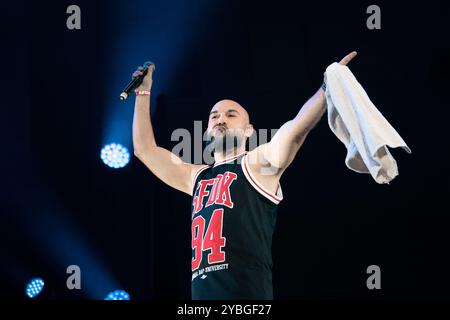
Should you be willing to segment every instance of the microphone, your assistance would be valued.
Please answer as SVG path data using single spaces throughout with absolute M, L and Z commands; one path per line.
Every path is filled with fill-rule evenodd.
M 153 63 L 149 62 L 150 63 L 145 63 L 143 67 L 143 70 L 141 70 L 142 74 L 132 79 L 125 88 L 120 95 L 120 100 L 126 100 L 128 97 L 131 91 L 139 86 L 142 82 L 148 71 L 148 69 L 150 65 L 154 65 Z

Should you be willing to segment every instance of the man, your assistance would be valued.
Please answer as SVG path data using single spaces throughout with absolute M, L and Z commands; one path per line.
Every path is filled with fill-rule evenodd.
M 136 91 L 136 97 L 133 130 L 134 153 L 157 177 L 170 186 L 192 196 L 192 299 L 273 299 L 271 246 L 276 217 L 277 206 L 284 197 L 279 183 L 280 177 L 293 160 L 309 132 L 318 122 L 326 110 L 326 99 L 324 94 L 325 78 L 324 84 L 304 105 L 294 119 L 288 121 L 279 129 L 270 142 L 261 145 L 250 151 L 245 150 L 246 140 L 254 133 L 247 111 L 235 101 L 223 100 L 214 105 L 209 116 L 207 132 L 215 161 L 213 165 L 195 165 L 184 162 L 169 151 L 157 145 L 153 132 L 150 117 L 150 94 L 154 65 L 150 64 L 148 72 L 142 83 Z M 357 55 L 353 51 L 339 62 L 344 66 Z M 142 66 L 132 76 L 142 75 Z

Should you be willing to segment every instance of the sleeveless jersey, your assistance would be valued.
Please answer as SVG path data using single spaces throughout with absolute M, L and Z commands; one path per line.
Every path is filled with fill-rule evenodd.
M 271 251 L 272 237 L 275 227 L 277 206 L 283 198 L 282 191 L 279 184 L 276 194 L 265 189 L 255 178 L 248 165 L 248 156 L 246 151 L 231 158 L 216 163 L 212 166 L 204 166 L 199 169 L 194 177 L 192 205 L 192 299 L 218 300 L 223 299 L 273 299 L 272 280 L 272 258 Z

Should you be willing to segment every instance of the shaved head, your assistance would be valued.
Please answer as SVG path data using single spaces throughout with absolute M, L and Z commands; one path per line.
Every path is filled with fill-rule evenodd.
M 245 108 L 235 101 L 229 99 L 225 99 L 216 103 L 211 110 L 211 112 L 220 111 L 224 109 L 232 109 L 238 111 L 244 119 L 246 123 L 247 124 L 251 123 L 250 122 L 248 113 Z

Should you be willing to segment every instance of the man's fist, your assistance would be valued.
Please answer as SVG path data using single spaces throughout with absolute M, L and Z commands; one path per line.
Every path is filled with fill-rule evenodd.
M 152 77 L 153 73 L 155 69 L 155 64 L 152 62 L 148 61 L 144 63 L 144 66 L 148 65 L 148 70 L 142 82 L 137 89 L 140 90 L 151 91 L 152 83 L 153 82 Z M 133 78 L 137 77 L 143 74 L 144 67 L 143 66 L 139 66 L 137 70 L 133 73 L 132 78 Z

